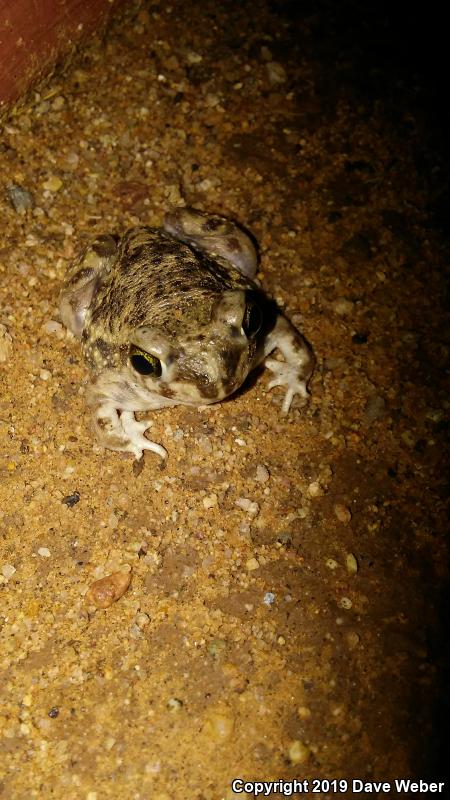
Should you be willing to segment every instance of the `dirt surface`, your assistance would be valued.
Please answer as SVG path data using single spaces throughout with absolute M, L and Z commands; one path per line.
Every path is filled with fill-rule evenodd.
M 4 126 L 1 138 L 0 495 L 1 689 L 0 796 L 8 800 L 63 798 L 70 800 L 227 800 L 254 795 L 231 790 L 231 780 L 355 779 L 385 781 L 410 777 L 441 780 L 448 685 L 444 692 L 443 595 L 447 573 L 443 503 L 446 357 L 443 278 L 445 251 L 440 225 L 444 217 L 443 171 L 436 125 L 430 126 L 428 89 L 394 45 L 377 14 L 362 19 L 351 4 L 307 3 L 299 12 L 295 3 L 150 3 L 111 29 L 102 47 L 93 48 L 61 79 Z M 59 325 L 56 300 L 68 262 L 94 234 L 140 223 L 159 224 L 169 205 L 184 203 L 235 217 L 253 232 L 261 250 L 260 280 L 312 343 L 318 360 L 308 406 L 295 405 L 287 419 L 280 417 L 281 391 L 267 392 L 268 376 L 262 372 L 235 399 L 204 409 L 179 408 L 155 413 L 151 438 L 168 446 L 170 457 L 163 472 L 158 457 L 148 453 L 140 475 L 131 458 L 100 450 L 93 438 L 83 395 L 87 375 L 77 342 Z M 108 609 L 95 608 L 96 580 L 121 572 Z M 340 796 L 322 783 L 315 797 Z

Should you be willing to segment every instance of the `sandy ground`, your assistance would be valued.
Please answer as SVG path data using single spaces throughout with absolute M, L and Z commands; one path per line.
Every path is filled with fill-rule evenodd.
M 382 68 L 368 45 L 371 21 L 353 20 L 354 30 L 324 2 L 299 13 L 291 3 L 189 4 L 178 1 L 148 4 L 126 23 L 116 23 L 105 38 L 4 126 L 0 141 L 1 222 L 0 606 L 0 796 L 6 800 L 62 798 L 66 800 L 223 800 L 254 795 L 231 790 L 231 779 L 261 780 L 438 778 L 444 707 L 440 602 L 445 580 L 442 439 L 445 428 L 443 278 L 445 252 L 439 228 L 442 167 L 422 103 L 421 85 Z M 121 231 L 136 223 L 159 224 L 169 205 L 183 203 L 233 216 L 251 229 L 260 245 L 262 283 L 312 343 L 318 359 L 308 406 L 295 405 L 287 419 L 280 417 L 281 391 L 267 392 L 268 376 L 262 371 L 239 396 L 207 409 L 182 408 L 155 413 L 151 437 L 167 446 L 171 455 L 163 472 L 156 455 L 147 454 L 140 475 L 129 457 L 100 450 L 93 438 L 83 396 L 87 373 L 76 341 L 58 324 L 57 303 L 60 284 L 71 259 L 96 232 Z M 131 572 L 130 588 L 106 610 L 96 609 L 85 595 L 96 580 L 116 572 Z M 319 783 L 317 797 L 338 796 Z M 12 197 L 11 183 L 31 194 Z

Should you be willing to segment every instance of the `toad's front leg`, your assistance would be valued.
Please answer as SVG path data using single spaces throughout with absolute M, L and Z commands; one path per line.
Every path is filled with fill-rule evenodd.
M 109 401 L 105 401 L 97 404 L 93 409 L 93 426 L 99 442 L 103 447 L 120 452 L 131 452 L 138 461 L 142 457 L 144 450 L 149 450 L 158 454 L 164 461 L 167 457 L 167 452 L 164 447 L 148 439 L 143 435 L 149 426 L 149 421 L 136 421 L 133 411 L 124 411 L 116 408 L 114 404 Z
M 168 454 L 164 447 L 146 438 L 143 433 L 152 425 L 148 420 L 142 421 L 135 420 L 134 410 L 155 410 L 168 404 L 167 399 L 161 397 L 147 398 L 145 403 L 139 402 L 139 395 L 129 382 L 123 380 L 113 373 L 108 371 L 95 377 L 93 381 L 87 386 L 86 397 L 87 403 L 92 412 L 93 426 L 99 442 L 104 447 L 115 451 L 132 453 L 137 460 L 141 458 L 145 449 L 157 453 L 164 461 Z
M 280 361 L 274 358 L 265 358 L 265 366 L 275 374 L 269 384 L 269 390 L 277 386 L 286 386 L 286 391 L 282 406 L 282 413 L 287 414 L 295 395 L 299 394 L 305 399 L 308 395 L 307 385 L 314 368 L 315 359 L 311 348 L 299 331 L 283 316 L 279 314 L 275 325 L 266 338 L 264 346 L 264 357 L 270 354 L 274 349 L 278 348 L 286 360 Z

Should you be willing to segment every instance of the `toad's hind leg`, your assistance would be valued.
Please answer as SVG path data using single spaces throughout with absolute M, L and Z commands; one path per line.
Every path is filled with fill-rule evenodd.
M 117 238 L 110 235 L 103 235 L 94 240 L 71 265 L 66 276 L 64 285 L 60 295 L 59 304 L 60 316 L 63 323 L 75 336 L 81 337 L 85 322 L 86 314 L 96 290 L 103 277 L 109 270 L 115 259 L 117 251 Z
M 256 249 L 249 235 L 233 222 L 219 215 L 207 214 L 191 208 L 183 208 L 179 207 L 169 212 L 164 217 L 164 227 L 166 231 L 176 238 L 204 251 L 210 256 L 223 258 L 227 261 L 246 277 L 254 278 L 257 271 L 258 261 Z

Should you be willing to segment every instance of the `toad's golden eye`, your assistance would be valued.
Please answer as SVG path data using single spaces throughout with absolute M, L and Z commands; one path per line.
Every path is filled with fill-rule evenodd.
M 134 345 L 131 345 L 129 354 L 130 362 L 135 371 L 142 375 L 152 375 L 155 377 L 160 377 L 162 373 L 161 361 L 153 355 L 142 350 L 138 347 Z
M 257 304 L 253 302 L 249 302 L 246 307 L 242 327 L 245 334 L 248 338 L 254 338 L 261 328 L 263 318 L 261 310 Z

